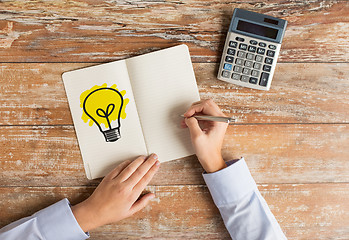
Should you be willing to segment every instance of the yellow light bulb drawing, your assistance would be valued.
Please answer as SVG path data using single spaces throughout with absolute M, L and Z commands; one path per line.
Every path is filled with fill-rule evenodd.
M 80 106 L 83 110 L 83 114 L 82 118 L 86 123 L 90 119 L 89 126 L 92 126 L 94 122 L 105 138 L 105 142 L 114 142 L 121 138 L 120 129 L 120 118 L 125 119 L 126 115 L 125 111 L 125 107 L 129 101 L 129 99 L 124 99 L 123 96 L 125 95 L 126 91 L 119 92 L 115 84 L 111 87 L 107 87 L 107 84 L 103 84 L 102 86 L 95 86 L 88 90 L 82 93 L 80 97 Z

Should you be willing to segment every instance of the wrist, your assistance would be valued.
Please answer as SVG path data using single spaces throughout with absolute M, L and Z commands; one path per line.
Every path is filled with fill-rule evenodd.
M 81 228 L 84 232 L 88 232 L 98 227 L 98 224 L 95 223 L 95 218 L 96 217 L 92 216 L 91 212 L 86 204 L 86 199 L 85 201 L 71 207 L 71 209 L 76 220 Z
M 221 155 L 219 156 L 209 158 L 201 159 L 199 158 L 200 163 L 207 173 L 211 173 L 216 172 L 227 167 L 227 166 Z

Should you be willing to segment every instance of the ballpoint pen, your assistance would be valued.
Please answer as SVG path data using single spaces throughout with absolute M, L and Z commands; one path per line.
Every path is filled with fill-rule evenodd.
M 214 116 L 204 115 L 195 115 L 191 117 L 194 117 L 199 120 L 206 120 L 211 121 L 224 122 L 229 124 L 230 125 L 231 125 L 236 122 L 236 119 L 229 117 Z M 186 117 L 183 115 L 181 115 L 181 117 Z

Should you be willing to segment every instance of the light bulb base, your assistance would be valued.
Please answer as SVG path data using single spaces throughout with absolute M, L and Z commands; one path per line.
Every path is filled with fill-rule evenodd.
M 114 142 L 121 138 L 119 126 L 118 128 L 108 129 L 110 130 L 103 131 L 104 136 L 107 142 Z

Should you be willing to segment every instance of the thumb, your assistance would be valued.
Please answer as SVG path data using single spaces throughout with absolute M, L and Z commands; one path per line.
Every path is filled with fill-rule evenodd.
M 194 138 L 202 134 L 203 133 L 198 123 L 197 119 L 196 119 L 193 117 L 189 118 L 185 118 L 185 122 L 189 129 L 191 137 Z
M 152 193 L 149 193 L 143 196 L 138 200 L 135 202 L 131 208 L 132 215 L 137 212 L 144 208 L 149 202 L 149 201 L 155 197 L 156 196 Z

